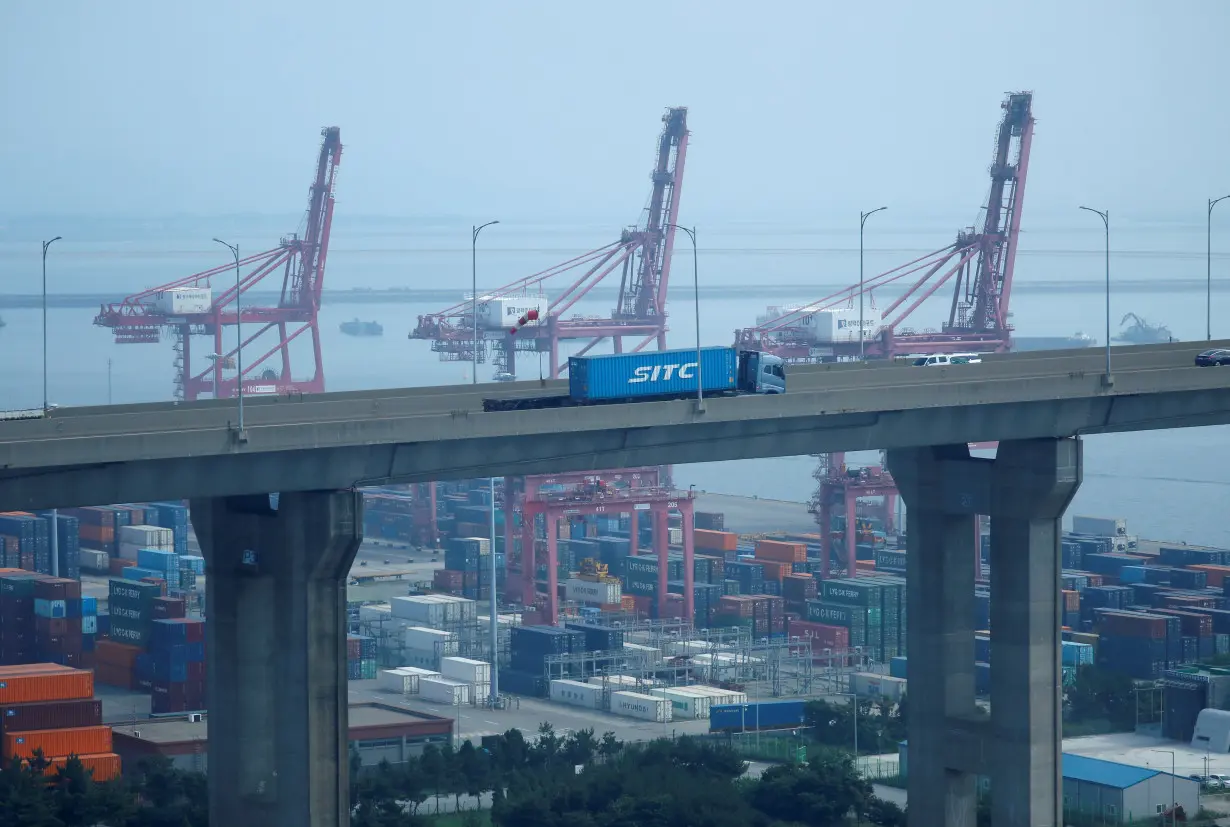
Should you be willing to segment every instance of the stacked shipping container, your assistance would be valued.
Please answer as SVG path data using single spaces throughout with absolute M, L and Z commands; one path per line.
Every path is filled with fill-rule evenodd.
M 113 779 L 120 774 L 120 759 L 112 750 L 111 728 L 102 724 L 101 702 L 93 699 L 93 676 L 89 671 L 53 664 L 35 664 L 24 666 L 0 666 L 0 756 L 6 764 L 14 758 L 29 760 L 37 750 L 52 763 L 46 774 L 51 775 L 66 763 L 70 756 L 77 756 L 98 782 Z
M 367 636 L 347 634 L 347 674 L 348 680 L 366 680 L 377 679 L 377 638 Z
M 0 570 L 0 664 L 10 665 L 44 662 L 82 668 L 91 667 L 97 629 L 97 601 L 92 598 L 82 598 L 79 581 L 45 576 L 17 569 Z

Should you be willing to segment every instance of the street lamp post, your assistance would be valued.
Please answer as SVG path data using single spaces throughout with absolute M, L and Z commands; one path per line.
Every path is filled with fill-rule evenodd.
M 244 416 L 243 397 L 242 324 L 240 258 L 238 245 L 232 245 L 215 237 L 214 241 L 226 247 L 232 252 L 235 262 L 235 275 L 236 295 L 235 299 L 236 313 L 237 341 L 236 357 L 237 365 L 238 426 L 238 431 L 242 439 L 244 432 Z
M 479 340 L 478 331 L 476 274 L 476 244 L 478 235 L 485 227 L 500 223 L 497 219 L 478 226 L 472 226 L 472 310 L 473 332 L 472 373 L 472 384 L 477 384 L 477 360 Z
M 496 521 L 495 478 L 491 476 L 489 480 L 490 490 L 490 541 L 489 554 L 491 563 L 490 570 L 490 634 L 491 638 L 490 683 L 489 697 L 491 706 L 494 710 L 498 697 L 498 622 L 496 544 Z M 505 503 L 505 520 L 511 519 L 508 513 L 509 504 Z
M 864 226 L 868 218 L 875 213 L 886 210 L 886 205 L 867 212 L 860 212 L 859 247 L 859 307 L 860 315 L 859 319 L 860 359 L 865 361 L 864 297 Z
M 1172 825 L 1176 824 L 1177 812 L 1177 802 L 1175 799 L 1175 752 L 1171 750 L 1154 749 L 1150 751 L 1162 753 L 1169 753 L 1172 760 L 1171 785 L 1171 805 L 1169 809 L 1171 810 L 1171 821 Z
M 1104 385 L 1113 385 L 1113 376 L 1111 370 L 1111 363 L 1110 350 L 1111 346 L 1110 327 L 1110 272 L 1109 249 L 1109 210 L 1103 211 L 1081 205 L 1080 209 L 1097 214 L 1103 221 L 1105 229 L 1105 301 L 1106 305 L 1105 316 L 1106 337 L 1105 350 L 1105 366 Z
M 1206 263 L 1206 338 L 1211 341 L 1211 221 L 1211 216 L 1214 208 L 1220 201 L 1228 199 L 1230 195 L 1214 199 L 1209 199 L 1207 205 Z
M 42 242 L 42 324 L 43 346 L 43 408 L 45 413 L 49 408 L 48 387 L 48 337 L 47 314 L 47 287 L 46 264 L 48 249 L 56 241 L 61 240 L 62 236 L 57 236 L 51 240 Z
M 48 348 L 46 260 L 49 246 L 63 237 L 57 236 L 53 239 L 42 242 L 42 312 L 43 356 L 43 406 L 45 416 L 49 409 L 48 378 Z M 54 508 L 51 512 L 50 539 L 51 573 L 53 577 L 59 577 L 58 542 L 58 511 Z
M 698 256 L 696 232 L 695 227 L 689 228 L 673 224 L 669 224 L 665 226 L 684 231 L 689 237 L 693 247 L 694 303 L 695 307 L 697 364 L 696 371 L 698 384 L 697 395 L 697 411 L 704 411 L 703 393 L 700 322 L 699 303 L 698 270 Z

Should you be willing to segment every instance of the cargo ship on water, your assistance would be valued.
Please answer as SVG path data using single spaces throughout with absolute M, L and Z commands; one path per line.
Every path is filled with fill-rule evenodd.
M 343 334 L 354 336 L 382 336 L 383 332 L 383 328 L 381 324 L 375 321 L 361 321 L 357 318 L 350 321 L 344 322 L 340 325 L 340 329 Z

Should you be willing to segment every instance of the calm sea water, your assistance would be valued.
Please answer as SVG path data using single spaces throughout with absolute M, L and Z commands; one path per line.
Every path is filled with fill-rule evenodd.
M 1225 517 L 1230 490 L 1230 428 L 1211 428 L 1087 438 L 1086 479 L 1069 513 L 1128 517 L 1130 530 L 1145 537 L 1230 546 L 1230 524 Z M 809 283 L 857 281 L 857 247 L 851 249 L 848 234 L 735 226 L 702 242 L 701 263 L 703 283 L 798 285 L 792 298 L 704 298 L 700 309 L 703 344 L 728 344 L 735 328 L 751 325 L 767 305 L 819 298 Z M 418 314 L 442 309 L 438 302 L 395 304 L 326 304 L 320 316 L 328 390 L 352 390 L 468 382 L 468 364 L 441 363 L 426 342 L 406 340 Z M 48 313 L 48 394 L 53 403 L 73 405 L 170 400 L 173 354 L 169 339 L 157 345 L 116 345 L 109 330 L 93 326 L 94 309 L 53 307 Z M 330 287 L 456 287 L 459 301 L 469 282 L 468 229 L 447 225 L 403 231 L 382 226 L 338 236 L 328 264 Z M 1081 330 L 1103 340 L 1106 299 L 1098 292 L 1043 292 L 1027 289 L 1031 281 L 1097 282 L 1101 279 L 1100 235 L 1054 229 L 1030 235 L 1018 261 L 1018 291 L 1011 297 L 1015 326 L 1022 335 L 1067 335 Z M 130 231 L 135 241 L 116 241 L 100 230 L 94 239 L 54 249 L 49 274 L 52 293 L 115 291 L 116 297 L 221 263 L 216 253 L 178 229 Z M 1167 280 L 1204 278 L 1203 227 L 1141 228 L 1131 250 L 1111 258 L 1114 275 L 1125 280 L 1156 279 L 1156 286 L 1145 290 L 1111 290 L 1112 328 L 1129 311 L 1168 325 L 1177 338 L 1189 341 L 1205 337 L 1204 292 L 1167 288 Z M 530 273 L 609 240 L 605 227 L 575 227 L 561 232 L 513 226 L 485 240 L 481 263 L 488 284 Z M 677 482 L 717 492 L 805 502 L 814 488 L 812 458 L 798 457 L 678 468 Z M 38 406 L 42 398 L 42 316 L 39 310 L 0 310 L 7 326 L 0 330 L 0 407 Z M 38 246 L 0 233 L 0 291 L 25 294 L 38 291 Z M 889 230 L 878 236 L 866 266 L 869 274 L 908 260 L 938 238 L 932 229 Z M 691 260 L 677 255 L 668 345 L 690 347 L 697 337 L 690 292 Z M 951 294 L 943 288 L 913 314 L 915 327 L 935 327 L 946 316 Z M 354 317 L 384 324 L 383 338 L 352 338 L 339 333 L 339 324 Z M 1214 292 L 1214 335 L 1229 335 L 1230 293 Z M 609 300 L 584 300 L 574 308 L 580 314 L 609 313 Z M 518 373 L 522 379 L 538 375 L 538 361 L 523 356 Z M 295 350 L 298 376 L 310 367 L 305 346 Z M 258 250 L 268 237 L 238 238 L 244 249 Z M 491 366 L 480 366 L 480 381 L 490 378 Z M 1218 257 L 1214 265 L 1230 272 L 1230 262 Z M 244 350 L 248 360 L 258 355 L 256 345 Z M 881 308 L 893 298 L 886 293 L 876 300 Z M 877 461 L 874 453 L 854 460 Z

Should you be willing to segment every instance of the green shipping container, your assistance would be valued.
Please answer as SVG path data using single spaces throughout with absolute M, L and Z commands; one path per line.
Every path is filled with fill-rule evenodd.
M 822 590 L 821 599 L 827 603 L 837 603 L 854 606 L 879 606 L 883 587 L 881 584 L 874 582 L 873 578 L 845 578 L 826 580 L 822 581 Z

